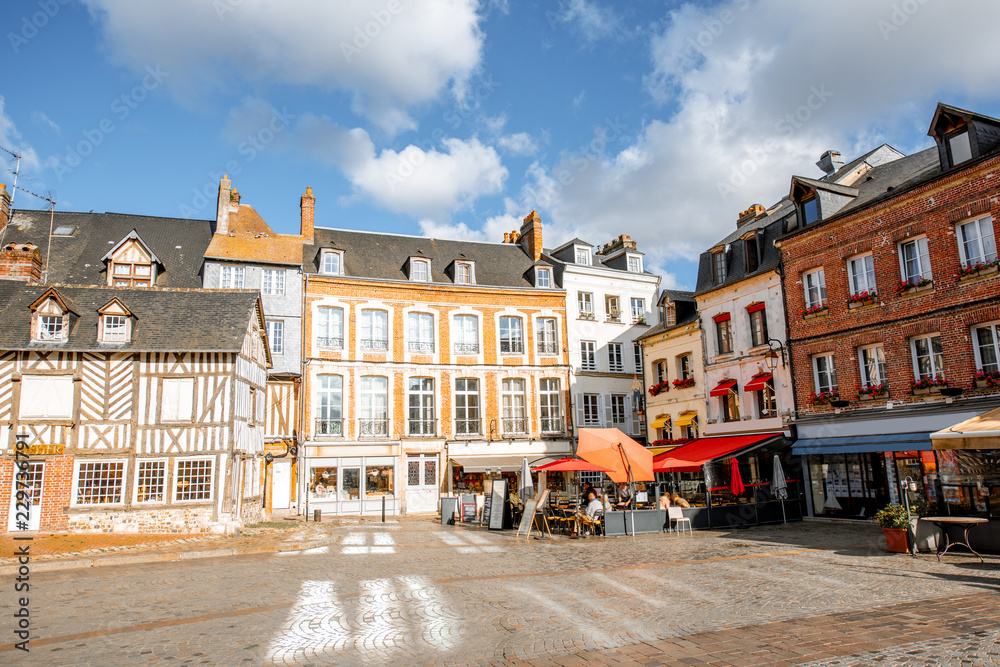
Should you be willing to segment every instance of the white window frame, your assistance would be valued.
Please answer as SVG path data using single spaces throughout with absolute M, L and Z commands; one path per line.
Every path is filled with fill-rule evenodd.
M 802 279 L 806 307 L 823 306 L 827 305 L 827 295 L 825 279 L 825 270 L 822 268 L 803 272 Z M 814 296 L 818 297 L 818 301 L 813 299 Z
M 832 391 L 838 391 L 838 387 L 836 375 L 835 357 L 833 353 L 825 353 L 827 354 L 813 355 L 812 360 L 814 386 L 816 394 Z M 825 358 L 827 367 L 825 371 L 820 371 L 820 360 Z M 820 379 L 824 373 L 832 384 L 824 385 Z
M 986 322 L 975 325 L 971 329 L 972 342 L 977 371 L 1000 371 L 1000 322 Z M 985 368 L 982 356 L 982 348 L 987 346 L 981 345 L 978 330 L 985 329 L 989 330 L 992 339 L 988 346 L 991 349 L 996 361 L 990 363 L 990 368 Z
M 389 314 L 385 309 L 373 308 L 365 308 L 360 310 L 359 341 L 362 350 L 384 351 L 388 351 L 389 341 L 388 331 L 389 325 Z M 370 345 L 367 348 L 363 345 L 367 342 L 378 344 L 385 344 L 378 347 Z M 376 331 L 376 324 L 384 325 L 381 331 Z M 376 337 L 377 332 L 384 335 L 380 338 Z
M 436 435 L 436 413 L 435 404 L 436 400 L 435 381 L 434 377 L 416 376 L 407 379 L 407 432 L 410 437 L 427 437 Z M 415 398 L 417 405 L 413 405 Z M 429 382 L 429 388 L 425 387 Z M 414 414 L 418 415 L 415 419 Z
M 476 284 L 474 266 L 474 262 L 462 261 L 457 261 L 455 264 L 455 284 Z M 463 270 L 464 270 L 464 280 L 461 279 Z
M 343 349 L 345 340 L 344 319 L 344 309 L 336 306 L 318 306 L 316 313 L 316 324 L 315 322 L 317 347 L 328 349 Z M 339 336 L 333 335 L 339 330 Z M 340 343 L 336 342 L 339 338 Z
M 480 346 L 479 329 L 480 331 L 479 317 L 475 315 L 466 313 L 460 313 L 453 316 L 451 331 L 453 349 L 456 355 L 466 355 L 479 354 L 481 350 Z M 474 347 L 473 352 L 468 349 L 460 351 L 457 347 L 464 346 Z M 472 326 L 466 326 L 471 321 Z
M 915 381 L 923 378 L 934 379 L 940 376 L 945 378 L 944 355 L 943 344 L 941 334 L 937 332 L 913 337 L 910 341 L 910 349 Z M 919 341 L 924 341 L 928 352 L 926 357 L 930 366 L 930 373 L 922 374 L 920 370 L 920 359 L 925 357 L 919 355 L 917 347 Z M 934 343 L 936 339 L 941 349 L 939 354 L 934 352 Z
M 688 353 L 677 356 L 677 374 L 679 379 L 684 380 L 689 379 L 694 377 L 692 366 L 692 355 Z
M 625 426 L 628 417 L 627 410 L 627 398 L 625 394 L 610 394 L 608 402 L 611 422 L 607 427 L 617 428 L 620 423 L 621 427 L 620 430 L 627 430 Z
M 520 355 L 525 353 L 525 341 L 524 320 L 521 316 L 507 315 L 503 315 L 498 318 L 497 336 L 500 355 Z
M 645 299 L 633 297 L 630 300 L 630 308 L 632 320 L 633 323 L 644 322 L 646 318 L 645 303 Z
M 430 282 L 431 274 L 431 269 L 430 260 L 424 259 L 410 258 L 410 280 L 416 282 Z M 417 267 L 421 267 L 419 271 Z
M 272 355 L 279 355 L 283 354 L 283 320 L 266 320 L 266 330 L 270 351 Z
M 166 504 L 169 495 L 167 485 L 168 458 L 139 458 L 135 462 L 133 497 L 133 503 L 145 505 L 161 505 Z M 140 475 L 142 466 L 151 464 L 159 467 L 161 471 L 160 488 L 160 500 L 139 500 Z
M 122 314 L 104 314 L 102 317 L 102 340 L 105 342 L 128 342 L 128 337 L 127 316 Z
M 220 265 L 220 281 L 219 285 L 221 289 L 243 289 L 245 282 L 245 267 L 241 266 L 227 265 Z
M 343 275 L 343 252 L 329 249 L 324 249 L 321 254 L 320 271 L 321 275 Z M 331 266 L 335 260 L 336 266 Z
M 343 393 L 344 379 L 342 375 L 326 373 L 316 374 L 316 405 L 315 420 L 326 422 L 340 422 L 340 435 L 344 435 L 343 421 L 344 417 L 344 397 Z M 323 433 L 322 435 L 335 435 L 331 433 Z
M 963 131 L 955 133 L 945 137 L 945 141 L 947 145 L 947 151 L 952 167 L 962 164 L 972 159 L 971 138 L 967 126 Z
M 990 263 L 996 261 L 998 256 L 996 246 L 996 241 L 993 228 L 993 218 L 989 215 L 957 223 L 955 229 L 961 264 L 965 266 L 973 266 L 977 263 Z M 974 229 L 976 234 L 974 238 L 965 239 L 967 229 Z M 976 245 L 976 256 L 970 256 L 968 245 Z
M 722 284 L 726 281 L 727 275 L 727 262 L 726 253 L 723 249 L 712 253 L 712 272 L 713 284 L 718 285 Z
M 279 296 L 285 296 L 285 269 L 266 269 L 262 269 L 261 288 L 262 295 Z
M 588 427 L 601 426 L 601 406 L 600 395 L 595 393 L 585 393 L 581 395 L 581 409 L 583 416 L 583 426 Z M 587 411 L 592 407 L 593 419 Z
M 540 427 L 542 433 L 560 433 L 564 431 L 561 400 L 562 395 L 560 378 L 540 378 L 539 383 L 539 391 Z M 557 425 L 552 428 L 553 421 Z
M 901 281 L 914 280 L 920 279 L 925 280 L 933 280 L 927 236 L 921 236 L 914 238 L 905 240 L 897 245 L 897 252 L 899 260 L 900 272 Z M 906 248 L 912 246 L 916 251 L 915 258 L 918 271 L 912 274 L 907 270 Z
M 608 342 L 608 367 L 610 372 L 625 373 L 625 366 L 623 352 L 623 344 L 620 342 Z
M 558 320 L 553 317 L 540 317 L 535 320 L 536 328 L 536 337 L 539 355 L 557 355 L 559 352 L 558 337 Z M 546 347 L 551 348 L 551 351 L 546 351 Z
M 407 313 L 407 350 L 412 353 L 423 354 L 432 354 L 436 351 L 434 317 L 432 313 L 415 311 Z M 420 349 L 429 345 L 430 350 Z
M 644 373 L 643 364 L 642 344 L 634 342 L 633 345 L 633 356 L 634 372 L 640 375 Z
M 643 273 L 642 257 L 637 255 L 627 255 L 627 268 L 628 272 L 637 273 Z
M 869 345 L 858 348 L 858 358 L 861 383 L 862 387 L 869 385 L 877 385 L 881 384 L 886 385 L 888 382 L 884 347 L 881 343 L 873 345 Z M 875 371 L 879 378 L 873 378 L 869 377 L 867 369 L 866 358 L 870 355 L 874 356 L 875 366 Z M 878 359 L 881 355 L 881 361 Z
M 389 385 L 387 376 L 377 375 L 364 375 L 359 377 L 358 390 L 358 399 L 357 412 L 359 420 L 378 421 L 385 421 L 388 425 L 389 417 Z
M 161 379 L 161 400 L 160 411 L 161 423 L 194 423 L 193 417 L 195 401 L 194 393 L 196 385 L 194 377 L 170 377 Z M 168 417 L 165 413 L 165 408 L 167 404 L 166 396 L 168 392 L 177 391 L 177 415 Z
M 459 436 L 478 435 L 482 433 L 482 422 L 483 416 L 480 398 L 480 379 L 473 377 L 454 378 L 453 395 L 455 427 L 454 433 Z M 457 425 L 458 421 L 475 423 L 475 430 L 459 433 Z M 469 406 L 469 397 L 474 397 L 475 405 Z M 474 391 L 468 388 L 471 381 L 475 386 Z M 459 382 L 463 382 L 466 387 L 459 389 Z M 460 405 L 459 397 L 463 397 L 464 405 Z M 470 411 L 476 415 L 470 417 Z M 459 410 L 464 411 L 461 417 Z
M 174 460 L 173 475 L 171 484 L 172 488 L 171 497 L 173 503 L 209 503 L 213 501 L 215 496 L 214 490 L 215 474 L 215 459 L 211 457 L 179 457 Z M 197 462 L 208 463 L 207 469 L 209 474 L 208 479 L 208 498 L 183 499 L 179 498 L 179 484 L 182 481 L 180 475 L 181 464 L 195 463 Z
M 877 294 L 877 290 L 874 266 L 874 258 L 872 253 L 865 253 L 847 259 L 846 264 L 849 282 L 850 295 L 856 295 L 866 291 L 871 295 Z
M 551 270 L 547 268 L 536 268 L 536 287 L 541 288 L 551 288 L 552 285 L 551 280 Z
M 581 340 L 580 345 L 581 362 L 580 369 L 586 371 L 597 371 L 598 367 L 596 351 L 596 341 Z
M 593 292 L 581 292 L 583 291 L 577 293 L 579 314 L 581 318 L 592 319 L 594 314 L 593 303 Z
M 591 255 L 590 248 L 586 248 L 579 246 L 574 246 L 574 251 L 575 263 L 579 265 L 590 265 Z
M 60 315 L 38 315 L 37 337 L 36 340 L 45 341 L 61 341 L 66 339 L 66 329 L 67 331 L 66 314 Z
M 522 378 L 502 378 L 501 383 L 501 405 L 502 433 L 507 434 L 528 434 L 529 426 L 527 418 L 526 381 Z M 508 422 L 514 422 L 514 425 L 508 428 Z
M 39 420 L 62 421 L 72 420 L 75 389 L 75 383 L 72 375 L 57 375 L 25 374 L 21 377 L 19 397 L 19 419 L 35 421 Z M 27 400 L 38 396 L 41 400 Z M 39 406 L 45 409 L 38 410 Z
M 70 501 L 71 506 L 104 507 L 120 505 L 124 504 L 124 497 L 128 472 L 128 460 L 119 458 L 111 459 L 81 458 L 74 461 L 73 483 Z M 94 503 L 78 502 L 80 487 L 80 480 L 81 468 L 86 465 L 92 465 L 94 464 L 121 464 L 120 488 L 118 492 L 118 498 L 116 501 L 104 503 Z

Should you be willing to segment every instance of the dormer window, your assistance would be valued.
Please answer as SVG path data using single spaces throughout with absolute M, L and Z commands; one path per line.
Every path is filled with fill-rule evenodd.
M 810 198 L 802 200 L 800 204 L 800 213 L 805 226 L 815 223 L 819 220 L 819 202 L 814 193 Z
M 759 249 L 757 235 L 755 234 L 747 236 L 744 240 L 744 249 L 746 264 L 746 271 L 748 274 L 757 271 L 759 264 Z
M 967 127 L 958 132 L 946 137 L 948 151 L 952 167 L 972 159 L 972 152 L 970 139 Z
M 103 318 L 103 341 L 108 342 L 123 342 L 127 340 L 126 319 L 123 315 L 105 315 Z
M 51 341 L 58 341 L 64 339 L 64 316 L 41 316 L 39 319 L 38 336 L 38 340 Z
M 576 247 L 575 252 L 576 264 L 586 265 L 590 265 L 590 251 L 588 248 Z
M 157 265 L 161 265 L 160 261 L 145 242 L 138 235 L 134 229 L 107 253 L 102 259 L 107 264 L 107 284 L 117 287 L 149 287 L 155 285 Z
M 430 262 L 425 259 L 410 259 L 410 280 L 418 282 L 428 282 L 430 274 Z
M 643 273 L 642 260 L 642 256 L 637 256 L 629 255 L 627 258 L 627 268 L 628 272 L 635 273 Z
M 455 267 L 454 280 L 456 284 L 475 284 L 474 268 L 474 264 L 471 262 L 456 262 Z
M 551 270 L 548 268 L 536 268 L 536 286 L 539 288 L 551 288 Z
M 342 252 L 331 250 L 323 250 L 321 255 L 320 270 L 323 275 L 342 275 L 343 271 Z
M 61 342 L 67 340 L 70 327 L 70 314 L 78 315 L 70 300 L 53 288 L 48 288 L 30 307 L 32 314 L 31 336 L 34 341 Z
M 128 342 L 131 338 L 131 326 L 132 314 L 117 297 L 98 309 L 99 317 L 98 340 L 105 343 L 117 343 Z
M 712 253 L 712 266 L 714 281 L 717 285 L 725 283 L 727 273 L 726 260 L 726 253 L 722 248 Z

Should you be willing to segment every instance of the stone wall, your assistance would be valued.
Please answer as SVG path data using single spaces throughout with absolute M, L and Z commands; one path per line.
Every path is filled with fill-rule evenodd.
M 220 532 L 219 524 L 212 519 L 212 506 L 186 508 L 103 511 L 93 511 L 71 512 L 68 518 L 68 530 L 76 532 L 138 533 L 201 533 Z

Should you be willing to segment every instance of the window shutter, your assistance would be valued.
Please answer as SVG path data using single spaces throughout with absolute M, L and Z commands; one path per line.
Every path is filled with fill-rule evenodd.
M 614 426 L 613 422 L 611 401 L 609 395 L 606 399 L 603 394 L 598 396 L 598 410 L 599 420 L 602 414 L 604 420 L 601 426 L 605 428 L 611 428 Z
M 924 279 L 931 280 L 932 278 L 932 274 L 931 265 L 929 257 L 928 243 L 926 238 L 920 238 L 917 243 L 917 248 L 919 253 L 921 274 Z
M 576 429 L 583 427 L 585 419 L 583 400 L 583 393 L 577 393 L 576 398 Z

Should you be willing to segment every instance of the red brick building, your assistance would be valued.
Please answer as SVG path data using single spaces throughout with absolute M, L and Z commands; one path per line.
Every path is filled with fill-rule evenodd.
M 990 513 L 990 493 L 967 483 L 960 454 L 931 451 L 930 434 L 996 406 L 1000 382 L 985 382 L 982 373 L 1000 375 L 1000 283 L 993 216 L 1000 204 L 1000 121 L 939 104 L 928 132 L 937 146 L 906 157 L 885 145 L 843 167 L 833 152 L 818 164 L 828 172 L 822 179 L 792 177 L 790 196 L 798 211 L 780 242 L 797 410 L 798 441 L 795 447 L 810 475 L 812 513 L 863 518 L 898 496 L 899 480 L 912 477 L 928 502 L 945 501 L 940 509 L 956 513 Z

